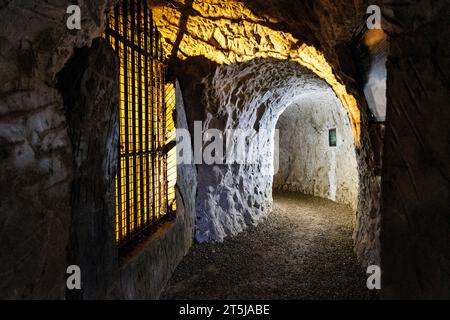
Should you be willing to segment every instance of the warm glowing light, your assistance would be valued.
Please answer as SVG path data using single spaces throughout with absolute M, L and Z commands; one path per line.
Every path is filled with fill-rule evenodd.
M 176 146 L 168 152 L 164 151 L 170 142 L 175 139 L 175 124 L 173 118 L 175 107 L 175 90 L 174 85 L 165 83 L 165 66 L 158 59 L 157 50 L 154 45 L 150 45 L 151 39 L 142 32 L 140 38 L 137 31 L 132 32 L 131 28 L 124 28 L 124 20 L 122 5 L 119 5 L 118 16 L 112 15 L 109 20 L 109 36 L 104 35 L 118 54 L 120 63 L 119 74 L 119 86 L 120 94 L 119 115 L 120 137 L 120 171 L 116 178 L 116 241 L 122 244 L 128 239 L 148 226 L 153 224 L 169 212 L 176 209 L 175 193 L 176 177 Z M 151 30 L 150 18 L 146 19 L 137 19 L 141 24 L 139 30 Z
M 165 92 L 166 94 L 166 144 L 176 140 L 176 129 L 174 119 L 174 112 L 176 108 L 175 87 L 173 83 L 166 84 Z M 176 192 L 175 192 L 177 176 L 177 162 L 176 164 L 177 157 L 176 146 L 169 151 L 167 158 L 167 172 L 168 194 L 168 202 L 171 210 L 174 211 L 176 210 Z
M 158 27 L 163 36 L 163 40 L 168 53 L 175 51 L 179 59 L 196 56 L 203 56 L 219 64 L 229 64 L 267 57 L 293 60 L 306 67 L 323 79 L 330 85 L 348 112 L 356 144 L 360 144 L 360 114 L 356 100 L 337 79 L 325 58 L 316 48 L 304 44 L 299 47 L 298 40 L 289 33 L 272 29 L 251 11 L 241 1 L 205 0 L 194 0 L 192 8 L 180 10 L 175 6 L 165 3 L 155 6 L 153 10 Z M 176 3 L 181 7 L 185 6 L 185 1 Z M 180 11 L 192 13 L 184 16 Z

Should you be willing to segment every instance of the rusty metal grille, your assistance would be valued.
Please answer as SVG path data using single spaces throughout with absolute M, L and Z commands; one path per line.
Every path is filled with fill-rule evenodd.
M 172 115 L 175 105 L 175 92 L 173 84 L 166 82 L 166 67 L 162 45 L 157 28 L 153 21 L 152 15 L 146 0 L 121 0 L 116 6 L 109 18 L 105 36 L 118 54 L 120 61 L 120 124 L 119 165 L 116 183 L 116 239 L 121 249 L 126 251 L 154 230 L 164 218 L 168 217 L 175 209 L 175 194 L 176 172 L 174 134 L 175 127 Z

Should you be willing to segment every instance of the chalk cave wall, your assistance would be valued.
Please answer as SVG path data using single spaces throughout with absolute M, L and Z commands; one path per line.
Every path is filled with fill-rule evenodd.
M 66 248 L 69 240 L 69 228 L 71 221 L 70 197 L 74 168 L 73 152 L 67 128 L 63 100 L 56 87 L 56 76 L 71 56 L 76 47 L 90 46 L 93 39 L 101 36 L 107 11 L 115 1 L 100 0 L 95 3 L 86 1 L 79 4 L 84 14 L 82 32 L 70 32 L 66 27 L 64 17 L 70 1 L 3 1 L 0 7 L 0 136 L 1 161 L 0 188 L 0 264 L 0 298 L 64 298 L 67 262 Z
M 295 102 L 284 111 L 278 121 L 276 127 L 279 131 L 279 167 L 274 179 L 274 189 L 299 192 L 329 199 L 349 206 L 356 211 L 358 198 L 358 185 L 359 181 L 354 140 L 346 111 L 331 89 L 327 89 L 322 92 L 315 92 Z M 337 129 L 337 146 L 332 148 L 329 144 L 329 129 Z
M 71 238 L 72 212 L 71 204 L 72 184 L 77 170 L 62 97 L 56 86 L 57 76 L 72 56 L 75 48 L 90 47 L 93 39 L 99 38 L 103 32 L 106 14 L 116 1 L 80 2 L 82 17 L 82 31 L 68 31 L 64 22 L 69 1 L 5 1 L 0 8 L 0 74 L 0 155 L 2 161 L 0 183 L 2 200 L 0 204 L 0 297 L 5 298 L 64 298 L 66 271 L 68 259 L 67 247 Z M 360 173 L 361 196 L 359 202 L 355 236 L 357 253 L 362 261 L 377 261 L 376 235 L 378 216 L 377 200 L 372 196 L 377 186 L 370 169 L 370 142 L 362 125 L 362 147 L 358 153 L 358 162 L 366 167 Z M 340 74 L 352 71 L 347 68 L 341 69 L 339 58 L 349 53 L 339 44 L 339 54 L 335 51 L 336 39 L 329 39 L 337 33 L 317 31 L 335 29 L 336 25 L 343 26 L 336 37 L 346 39 L 365 7 L 360 3 L 355 6 L 341 5 L 332 13 L 338 24 L 320 20 L 321 27 L 313 32 L 303 32 L 298 37 L 327 45 L 322 48 L 330 62 Z M 225 203 L 239 203 L 248 210 L 247 217 L 223 218 L 229 220 L 230 230 L 221 230 L 213 225 L 211 229 L 216 239 L 240 230 L 269 210 L 270 200 L 257 202 L 257 198 L 270 199 L 271 179 L 265 178 L 260 181 L 255 179 L 245 192 L 253 194 L 257 185 L 262 187 L 254 197 L 237 199 L 230 193 L 225 197 L 214 191 L 203 192 L 201 180 L 198 192 Z M 207 112 L 215 114 L 214 108 L 205 112 L 201 99 L 209 81 L 201 81 L 206 77 L 211 80 L 217 67 L 208 65 L 202 77 L 182 80 L 181 87 L 188 103 L 186 109 L 188 119 L 186 126 L 191 128 L 193 119 L 205 120 Z M 292 25 L 293 30 L 304 30 L 305 25 L 296 22 L 309 20 L 304 17 L 291 17 L 290 13 L 302 14 L 306 12 L 307 17 L 322 16 L 328 7 L 303 7 L 293 11 L 290 4 L 286 7 L 264 1 L 255 5 L 254 11 L 262 16 L 271 15 L 280 21 L 289 21 L 288 25 L 270 24 L 277 29 Z M 185 185 L 189 191 L 185 194 L 177 193 L 183 198 L 188 218 L 201 205 L 195 205 L 195 180 L 195 168 L 186 168 Z M 228 112 L 236 114 L 231 119 L 246 115 L 249 127 L 256 122 L 253 117 L 274 126 L 276 117 L 272 111 L 265 113 L 266 107 L 256 108 L 254 104 L 248 112 L 240 112 L 230 107 Z M 227 186 L 239 185 L 230 167 L 220 171 L 221 190 L 227 191 Z M 155 296 L 159 286 L 141 291 L 131 284 L 123 296 L 132 297 L 141 294 Z M 269 91 L 267 86 L 257 94 L 264 97 L 265 105 L 270 95 L 279 101 L 280 89 Z M 133 259 L 141 267 L 129 271 L 125 279 L 145 273 L 145 265 Z M 223 67 L 217 77 L 226 77 L 222 72 L 230 71 L 229 84 L 236 91 L 231 68 Z M 198 71 L 209 63 L 197 64 L 187 60 L 183 66 Z M 177 258 L 162 264 L 161 268 L 169 273 Z M 228 106 L 225 95 L 220 97 L 222 104 L 210 104 Z M 282 84 L 284 80 L 279 78 L 271 85 Z M 159 247 L 160 256 L 166 254 L 164 247 Z M 234 168 L 237 176 L 244 168 Z M 241 104 L 236 101 L 230 101 L 230 106 Z M 344 77 L 345 82 L 351 84 L 351 78 Z M 191 227 L 182 228 L 188 235 Z M 209 168 L 196 167 L 209 173 Z M 207 126 L 216 127 L 210 120 Z M 345 25 L 341 24 L 341 18 L 345 17 Z M 288 100 L 279 105 L 289 105 Z M 249 77 L 242 72 L 241 78 Z M 210 227 L 203 224 L 205 231 Z M 186 189 L 180 183 L 180 190 Z M 155 277 L 157 270 L 149 277 Z M 246 94 L 246 89 L 239 94 Z
M 177 197 L 177 217 L 130 255 L 119 260 L 114 231 L 114 179 L 117 162 L 118 124 L 116 111 L 118 107 L 118 61 L 111 47 L 101 39 L 107 13 L 115 6 L 115 1 L 81 1 L 82 29 L 78 31 L 68 31 L 65 21 L 67 7 L 73 3 L 66 1 L 5 1 L 0 7 L 0 154 L 0 262 L 0 299 L 101 299 L 110 298 L 129 299 L 158 298 L 160 292 L 176 266 L 193 242 L 195 215 L 196 169 L 188 164 L 178 166 Z M 71 263 L 81 266 L 82 290 L 78 292 L 66 292 L 66 269 Z M 177 84 L 177 128 L 187 127 L 182 98 Z

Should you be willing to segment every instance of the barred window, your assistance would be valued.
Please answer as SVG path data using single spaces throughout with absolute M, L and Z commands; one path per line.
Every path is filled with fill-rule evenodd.
M 120 123 L 119 166 L 116 181 L 116 239 L 121 250 L 125 251 L 149 234 L 166 218 L 175 210 L 176 157 L 175 144 L 175 127 L 172 114 L 175 109 L 175 93 L 174 84 L 166 82 L 166 68 L 163 49 L 157 28 L 153 21 L 152 15 L 146 0 L 121 0 L 116 6 L 109 18 L 105 35 L 120 58 Z

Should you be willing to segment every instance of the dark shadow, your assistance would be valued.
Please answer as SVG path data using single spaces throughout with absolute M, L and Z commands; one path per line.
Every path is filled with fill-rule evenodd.
M 188 19 L 189 19 L 190 13 L 193 9 L 193 4 L 194 0 L 187 0 L 185 6 L 185 10 L 180 11 L 181 15 L 179 23 L 179 32 L 175 41 L 173 44 L 173 46 L 171 54 L 169 58 L 169 64 L 173 64 L 177 58 L 177 52 L 179 51 L 181 42 L 183 38 L 186 31 Z M 173 1 L 168 1 L 169 3 L 173 3 Z M 188 12 L 186 13 L 183 12 Z

